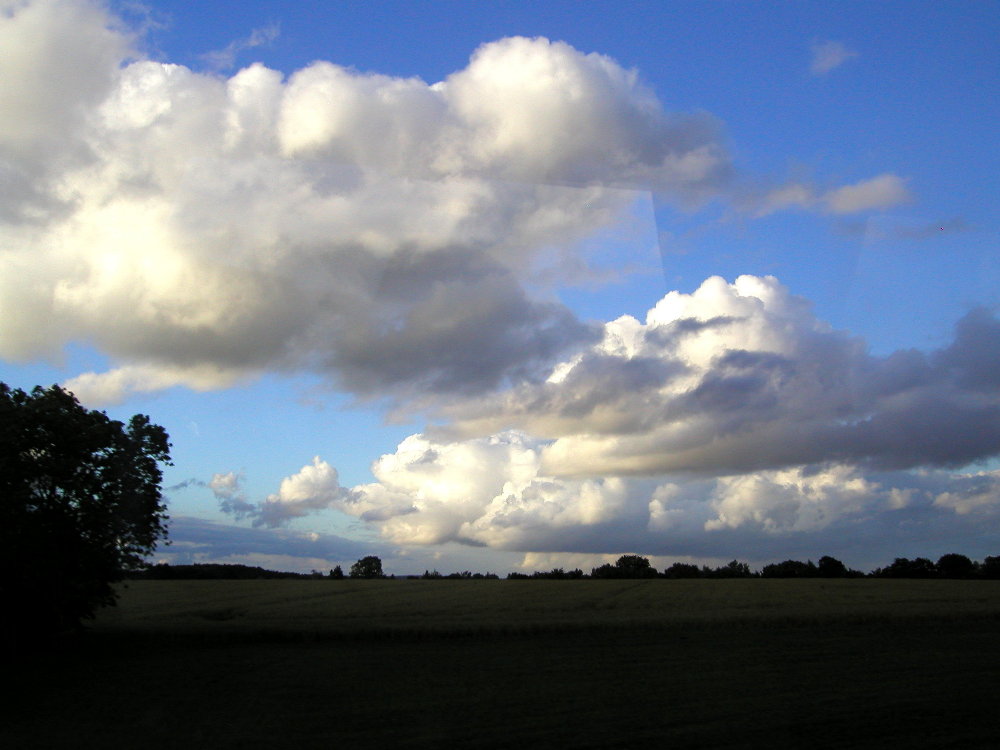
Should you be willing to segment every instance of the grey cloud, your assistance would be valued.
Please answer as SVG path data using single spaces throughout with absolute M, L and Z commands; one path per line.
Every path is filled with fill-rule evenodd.
M 691 334 L 696 334 L 707 329 L 724 327 L 739 320 L 731 316 L 720 315 L 704 320 L 692 317 L 675 320 L 666 325 L 656 327 L 645 332 L 646 340 L 663 348 L 667 348 L 675 344 L 680 337 Z
M 266 559 L 282 557 L 301 558 L 308 565 L 321 558 L 332 562 L 355 560 L 370 554 L 385 556 L 391 554 L 391 548 L 385 544 L 358 541 L 329 534 L 304 533 L 281 529 L 276 530 L 228 525 L 187 516 L 173 516 L 170 521 L 171 546 L 158 550 L 157 557 L 168 558 L 175 564 L 185 564 L 223 560 L 246 559 L 248 564 L 266 564 Z
M 343 386 L 358 394 L 380 396 L 402 391 L 418 397 L 422 394 L 475 394 L 490 390 L 501 384 L 535 376 L 561 352 L 591 343 L 598 334 L 593 327 L 579 321 L 562 305 L 530 300 L 510 273 L 498 265 L 447 253 L 441 258 L 430 256 L 411 257 L 387 271 L 379 289 L 380 310 L 368 320 L 355 321 L 354 327 L 342 332 L 331 362 Z
M 190 487 L 206 487 L 209 485 L 203 481 L 196 478 L 190 478 L 164 488 L 164 492 L 173 492 Z
M 469 435 L 506 428 L 525 429 L 555 442 L 542 447 L 547 471 L 564 476 L 587 476 L 692 472 L 714 475 L 832 461 L 859 463 L 877 467 L 959 466 L 1000 453 L 1000 324 L 986 310 L 973 311 L 957 323 L 954 343 L 936 352 L 901 351 L 884 358 L 870 356 L 861 340 L 826 326 L 775 281 L 745 278 L 724 290 L 708 282 L 692 296 L 671 294 L 652 311 L 647 324 L 615 322 L 607 325 L 605 340 L 554 369 L 559 377 L 519 386 L 490 398 L 452 403 L 445 412 L 455 423 L 438 434 Z M 669 300 L 680 322 L 688 319 L 682 308 L 704 307 L 706 326 L 657 320 L 655 312 Z M 618 335 L 635 342 L 624 349 L 607 349 Z M 745 307 L 746 315 L 716 315 L 734 307 Z
M 881 211 L 913 201 L 913 196 L 907 185 L 907 180 L 891 173 L 885 173 L 851 184 L 832 186 L 822 189 L 816 185 L 794 181 L 778 186 L 753 185 L 743 186 L 735 195 L 735 204 L 759 218 L 784 210 L 795 209 L 815 211 L 836 215 L 846 215 Z M 890 235 L 903 236 L 900 230 L 885 231 L 870 219 L 862 222 L 841 220 L 836 223 L 843 233 L 854 236 L 863 236 L 870 239 Z
M 953 378 L 957 386 L 986 394 L 995 394 L 1000 388 L 1000 321 L 986 309 L 980 307 L 971 311 L 958 321 L 955 328 L 955 340 L 933 359 L 938 370 Z
M 962 404 L 960 394 L 948 393 L 898 394 L 875 415 L 856 424 L 840 428 L 831 428 L 826 436 L 820 434 L 817 446 L 810 453 L 887 468 L 907 468 L 921 466 L 959 467 L 996 455 L 1000 450 L 1000 407 L 994 403 L 980 404 Z
M 218 501 L 220 510 L 239 519 L 256 516 L 260 513 L 257 506 L 249 501 L 243 489 L 244 476 L 240 473 L 229 472 L 224 474 L 220 473 L 215 474 L 207 484 L 201 483 L 210 488 Z

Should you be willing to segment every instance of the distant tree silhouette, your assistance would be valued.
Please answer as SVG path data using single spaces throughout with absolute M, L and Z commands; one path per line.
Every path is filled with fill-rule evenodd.
M 351 578 L 381 578 L 385 576 L 382 569 L 382 562 L 378 556 L 366 556 L 354 563 L 351 568 L 349 574 Z
M 818 569 L 811 561 L 804 563 L 800 561 L 790 560 L 784 562 L 766 565 L 762 568 L 760 573 L 761 577 L 772 578 L 812 578 L 818 576 Z
M 672 565 L 663 572 L 663 578 L 675 579 L 698 578 L 702 576 L 702 570 L 696 565 L 677 562 Z
M 951 553 L 941 557 L 936 564 L 925 558 L 896 558 L 891 565 L 873 570 L 868 574 L 848 568 L 841 561 L 829 556 L 821 556 L 817 564 L 792 560 L 765 565 L 759 573 L 752 572 L 747 564 L 735 560 L 717 568 L 677 562 L 668 567 L 658 577 L 646 558 L 635 555 L 622 556 L 616 563 L 599 566 L 588 576 L 580 569 L 567 570 L 560 568 L 529 573 L 511 572 L 506 575 L 507 580 L 572 580 L 594 578 L 624 579 L 661 577 L 666 579 L 775 577 L 790 578 L 861 578 L 866 576 L 896 578 L 971 578 L 1000 579 L 1000 556 L 986 557 L 980 564 L 961 554 Z M 272 571 L 243 565 L 203 563 L 192 565 L 161 564 L 127 572 L 125 578 L 162 579 L 267 579 L 316 577 L 316 570 L 312 574 Z M 425 570 L 423 575 L 410 575 L 405 578 L 465 580 L 472 579 L 499 579 L 496 574 L 465 571 L 446 574 Z M 381 572 L 381 561 L 373 557 L 360 559 L 351 569 L 351 577 L 386 577 Z M 340 565 L 329 572 L 329 578 L 336 579 L 345 577 Z M 362 575 L 366 571 L 373 575 Z
M 530 574 L 515 573 L 508 575 L 508 579 L 524 579 L 528 578 L 535 579 L 558 580 L 571 580 L 582 579 L 587 577 L 582 570 L 578 569 L 567 571 L 562 568 L 555 568 L 549 571 L 536 571 Z
M 293 572 L 268 570 L 257 566 L 248 566 L 240 564 L 224 564 L 210 563 L 173 565 L 161 563 L 141 570 L 128 573 L 125 578 L 132 579 L 159 580 L 222 580 L 301 579 L 313 577 L 309 574 Z
M 647 558 L 637 555 L 623 555 L 616 561 L 615 565 L 622 573 L 622 578 L 652 578 L 657 576 L 657 571 L 651 565 Z
M 706 577 L 717 578 L 749 578 L 754 575 L 750 569 L 748 564 L 744 562 L 740 562 L 733 559 L 730 563 L 712 570 L 704 568 L 703 573 Z
M 1000 556 L 986 556 L 979 567 L 980 577 L 988 579 L 1000 579 Z
M 0 595 L 7 611 L 3 625 L 12 629 L 15 640 L 75 629 L 98 608 L 115 603 L 117 595 L 112 585 L 127 572 L 144 566 L 144 559 L 166 533 L 166 509 L 161 496 L 161 463 L 169 463 L 168 433 L 141 414 L 133 416 L 127 425 L 109 418 L 104 412 L 86 410 L 72 394 L 55 385 L 47 389 L 37 387 L 29 393 L 0 383 L 0 566 Z
M 873 577 L 903 578 L 934 578 L 937 572 L 935 564 L 930 559 L 918 557 L 912 560 L 905 558 L 896 558 L 891 565 L 876 570 L 872 572 Z
M 620 572 L 614 565 L 607 563 L 592 569 L 590 576 L 594 579 L 615 579 L 621 577 Z
M 967 556 L 955 553 L 950 553 L 942 556 L 937 562 L 936 567 L 939 576 L 946 578 L 952 578 L 959 579 L 972 577 L 975 573 L 976 569 L 975 565 Z
M 849 572 L 844 563 L 837 559 L 829 556 L 823 556 L 818 559 L 817 572 L 820 577 L 829 578 L 836 578 L 848 576 Z
M 648 559 L 638 555 L 622 555 L 613 565 L 607 564 L 592 569 L 591 578 L 632 579 L 657 577 L 657 571 L 652 568 Z

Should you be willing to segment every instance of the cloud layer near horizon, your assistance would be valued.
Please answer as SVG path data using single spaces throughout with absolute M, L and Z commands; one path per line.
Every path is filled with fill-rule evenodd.
M 712 277 L 691 295 L 670 292 L 640 321 L 627 316 L 605 324 L 603 339 L 555 365 L 545 381 L 520 384 L 489 397 L 450 402 L 447 425 L 408 438 L 371 466 L 377 482 L 343 489 L 333 468 L 318 456 L 253 513 L 260 523 L 276 524 L 319 508 L 337 509 L 376 525 L 390 543 L 428 545 L 452 542 L 514 550 L 604 553 L 637 548 L 652 552 L 712 555 L 737 538 L 759 546 L 780 537 L 824 538 L 829 534 L 900 528 L 919 523 L 973 524 L 1000 511 L 1000 472 L 949 472 L 1000 453 L 1000 320 L 980 309 L 959 320 L 952 343 L 934 352 L 898 351 L 887 357 L 871 357 L 863 341 L 816 319 L 807 300 L 792 295 L 773 278 L 744 276 L 731 283 Z

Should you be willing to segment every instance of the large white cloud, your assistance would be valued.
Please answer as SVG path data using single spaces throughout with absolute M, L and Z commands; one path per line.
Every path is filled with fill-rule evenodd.
M 539 367 L 567 346 L 589 339 L 591 331 L 560 304 L 525 290 L 540 264 L 558 268 L 576 242 L 622 215 L 641 187 L 691 202 L 717 193 L 731 170 L 718 123 L 705 114 L 669 114 L 651 92 L 613 60 L 544 39 L 511 38 L 482 46 L 464 69 L 437 83 L 367 74 L 322 61 L 288 76 L 255 64 L 227 78 L 134 56 L 129 34 L 94 2 L 34 0 L 6 5 L 0 19 L 0 111 L 0 168 L 11 188 L 0 193 L 0 357 L 16 360 L 56 356 L 67 341 L 84 340 L 108 354 L 120 368 L 71 381 L 81 397 L 95 402 L 175 384 L 218 388 L 261 371 L 306 368 L 328 373 L 342 387 L 370 396 L 482 390 Z
M 582 265 L 574 250 L 580 241 L 620 218 L 643 189 L 692 205 L 729 192 L 733 169 L 720 124 L 707 113 L 671 113 L 636 74 L 607 57 L 541 38 L 506 38 L 478 48 L 466 67 L 437 82 L 368 74 L 322 60 L 289 75 L 254 64 L 228 77 L 144 58 L 134 51 L 141 41 L 97 3 L 86 0 L 30 0 L 4 3 L 0 23 L 0 248 L 0 357 L 17 361 L 57 356 L 69 341 L 85 341 L 111 358 L 111 372 L 83 373 L 70 383 L 84 401 L 104 403 L 173 385 L 218 389 L 265 371 L 311 369 L 361 396 L 411 398 L 439 394 L 482 392 L 543 370 L 554 357 L 591 339 L 594 332 L 540 286 L 569 281 Z M 900 197 L 900 179 L 889 175 L 829 194 L 830 209 L 839 212 L 890 204 Z M 787 207 L 806 198 L 787 195 L 771 203 Z

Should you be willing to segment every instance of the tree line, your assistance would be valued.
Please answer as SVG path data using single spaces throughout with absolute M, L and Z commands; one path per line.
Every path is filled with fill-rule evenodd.
M 708 566 L 677 562 L 660 571 L 653 567 L 647 558 L 637 555 L 623 555 L 613 564 L 609 563 L 593 568 L 589 575 L 580 569 L 568 570 L 561 568 L 531 573 L 509 573 L 507 579 L 636 579 L 653 578 L 678 579 L 785 578 L 875 578 L 1000 579 L 1000 556 L 988 556 L 981 562 L 974 561 L 962 554 L 950 553 L 940 557 L 937 562 L 921 557 L 912 560 L 904 557 L 897 558 L 889 565 L 877 568 L 867 573 L 849 568 L 841 561 L 831 556 L 821 556 L 817 562 L 790 560 L 764 565 L 760 570 L 751 570 L 748 563 L 735 560 L 714 568 Z
M 660 571 L 653 567 L 648 559 L 639 555 L 623 555 L 615 562 L 592 568 L 589 574 L 580 569 L 557 568 L 529 573 L 511 572 L 504 577 L 508 580 L 655 579 L 812 578 L 893 578 L 928 579 L 1000 579 L 1000 556 L 989 556 L 979 563 L 958 553 L 950 553 L 942 556 L 935 562 L 927 558 L 897 558 L 888 566 L 877 568 L 867 573 L 849 568 L 841 561 L 830 556 L 819 557 L 819 562 L 790 560 L 765 565 L 759 570 L 751 570 L 748 563 L 735 560 L 715 568 L 678 562 Z M 324 574 L 315 570 L 310 573 L 278 572 L 250 566 L 229 564 L 157 565 L 132 573 L 129 578 L 154 579 L 346 579 L 396 579 L 396 575 L 387 575 L 383 572 L 381 559 L 376 556 L 365 556 L 352 565 L 347 576 L 339 565 Z M 399 576 L 408 579 L 439 580 L 501 579 L 497 573 L 454 572 L 446 574 L 425 570 L 423 574 Z

